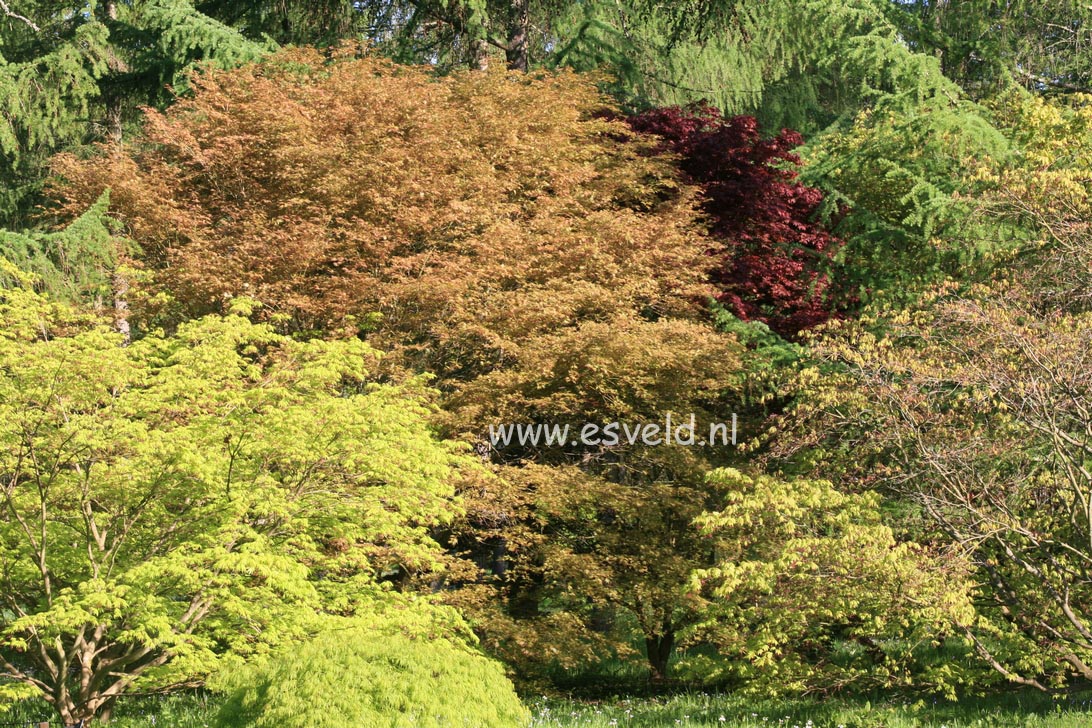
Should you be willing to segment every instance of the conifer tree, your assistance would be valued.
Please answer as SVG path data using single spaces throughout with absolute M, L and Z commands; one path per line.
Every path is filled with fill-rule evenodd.
M 1015 85 L 1046 94 L 1088 92 L 1092 87 L 1092 62 L 1086 50 L 1092 35 L 1092 5 L 1074 0 L 942 0 L 908 0 L 895 4 L 896 20 L 910 44 L 921 51 L 937 57 L 946 76 L 957 82 L 972 96 L 981 98 Z
M 225 67 L 258 57 L 265 49 L 232 28 L 197 11 L 188 0 L 155 0 L 127 3 L 88 3 L 59 0 L 23 0 L 5 4 L 8 13 L 0 20 L 0 184 L 0 226 L 19 230 L 34 222 L 32 215 L 40 197 L 48 157 L 58 151 L 76 148 L 93 141 L 120 136 L 125 125 L 134 119 L 140 105 L 162 105 L 185 86 L 186 74 L 199 62 L 212 62 Z
M 36 288 L 58 299 L 73 303 L 99 300 L 110 293 L 110 281 L 118 263 L 118 254 L 121 243 L 113 234 L 106 213 L 110 196 L 104 193 L 89 209 L 61 230 L 49 233 L 29 231 L 21 233 L 0 230 L 0 255 L 24 271 L 32 274 L 36 280 Z M 7 276 L 0 282 L 5 288 L 18 283 L 13 277 Z

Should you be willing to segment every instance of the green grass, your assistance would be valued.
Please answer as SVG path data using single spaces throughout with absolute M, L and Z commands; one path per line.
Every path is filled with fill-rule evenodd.
M 713 726 L 720 728 L 917 728 L 1079 728 L 1092 726 L 1092 695 L 1085 694 L 1056 699 L 1025 692 L 1013 692 L 956 702 L 888 698 L 860 699 L 787 699 L 758 701 L 729 695 L 697 692 L 657 698 L 619 698 L 597 701 L 537 697 L 526 699 L 534 715 L 532 728 L 661 728 Z M 120 703 L 111 724 L 115 728 L 206 728 L 217 708 L 215 698 L 201 693 L 155 698 L 128 699 Z M 23 705 L 6 714 L 0 714 L 0 726 L 24 726 L 49 714 L 39 706 Z
M 218 707 L 213 696 L 202 693 L 187 693 L 160 697 L 130 698 L 120 700 L 110 725 L 114 728 L 203 728 L 209 725 Z M 44 704 L 29 703 L 16 706 L 13 710 L 0 714 L 0 728 L 34 728 L 40 720 L 51 720 L 51 726 L 60 726 L 59 721 Z
M 720 726 L 726 728 L 838 728 L 916 728 L 925 726 L 955 728 L 1072 728 L 1092 726 L 1092 701 L 1072 699 L 1056 700 L 1026 693 L 998 695 L 986 699 L 966 700 L 960 702 L 846 699 L 790 699 L 759 701 L 724 695 L 692 693 L 657 699 L 628 700 L 624 698 L 594 703 L 544 699 L 530 700 L 537 728 L 605 728 L 619 726 L 642 728 L 682 726 Z

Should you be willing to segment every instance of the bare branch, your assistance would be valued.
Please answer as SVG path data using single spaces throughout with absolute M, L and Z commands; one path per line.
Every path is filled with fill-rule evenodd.
M 0 0 L 0 11 L 2 11 L 4 16 L 23 22 L 35 32 L 40 32 L 39 26 L 26 17 L 17 13 L 12 10 L 5 0 Z

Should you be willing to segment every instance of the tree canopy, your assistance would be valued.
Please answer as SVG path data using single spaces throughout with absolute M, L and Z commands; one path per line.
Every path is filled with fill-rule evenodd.
M 124 691 L 193 683 L 212 673 L 223 659 L 238 659 L 317 629 L 327 620 L 370 616 L 402 599 L 394 589 L 439 567 L 443 552 L 427 530 L 459 515 L 453 480 L 463 461 L 454 446 L 435 440 L 427 425 L 427 404 L 420 387 L 370 384 L 378 354 L 361 341 L 296 343 L 240 315 L 251 305 L 240 299 L 232 313 L 188 322 L 169 338 L 155 332 L 125 347 L 120 336 L 87 316 L 42 298 L 26 284 L 0 291 L 0 409 L 0 552 L 3 586 L 0 632 L 0 673 L 8 696 L 30 687 L 55 708 L 68 726 L 92 717 Z M 455 616 L 434 618 L 458 630 Z
M 533 0 L 118 1 L 0 0 L 0 710 L 31 694 L 51 704 L 67 725 L 106 718 L 124 694 L 208 687 L 227 703 L 220 722 L 315 724 L 306 702 L 334 701 L 345 709 L 327 721 L 398 722 L 425 704 L 437 718 L 462 709 L 425 685 L 445 679 L 463 704 L 475 679 L 489 680 L 496 700 L 474 704 L 483 725 L 526 720 L 501 671 L 526 692 L 639 675 L 655 691 L 683 680 L 752 695 L 867 690 L 967 694 L 1004 681 L 1049 692 L 1091 678 L 1088 379 L 1092 118 L 1087 43 L 1089 8 L 1072 0 L 689 0 L 683 3 Z M 330 691 L 342 669 L 368 685 Z

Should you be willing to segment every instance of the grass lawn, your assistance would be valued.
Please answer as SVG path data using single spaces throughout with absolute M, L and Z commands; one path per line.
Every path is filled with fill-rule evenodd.
M 1025 692 L 1015 692 L 951 703 L 946 701 L 885 699 L 779 700 L 759 701 L 709 693 L 691 693 L 659 698 L 620 698 L 592 702 L 538 697 L 526 699 L 534 714 L 532 728 L 610 728 L 616 726 L 651 728 L 682 726 L 715 726 L 727 728 L 838 728 L 915 728 L 919 726 L 958 728 L 1074 728 L 1092 726 L 1092 693 L 1055 699 Z M 215 696 L 189 694 L 162 698 L 130 699 L 119 705 L 113 724 L 116 728 L 201 728 L 209 725 L 216 708 Z M 42 709 L 26 705 L 0 716 L 0 725 L 22 726 L 49 716 Z
M 925 726 L 1013 728 L 1020 726 L 1039 728 L 1072 728 L 1092 725 L 1092 701 L 1087 697 L 1056 700 L 1026 693 L 999 695 L 987 699 L 967 700 L 956 703 L 944 701 L 867 700 L 857 699 L 755 701 L 724 695 L 695 693 L 659 699 L 620 700 L 596 703 L 535 699 L 529 701 L 535 715 L 533 726 L 547 728 L 630 726 L 637 728 L 684 726 L 724 726 L 728 728 L 749 728 L 775 726 L 785 728 L 911 728 Z

